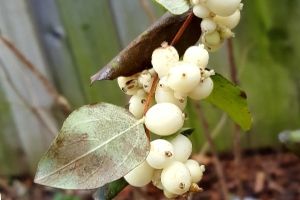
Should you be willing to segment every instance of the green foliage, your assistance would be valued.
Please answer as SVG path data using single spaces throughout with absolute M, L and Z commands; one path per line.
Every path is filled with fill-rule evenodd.
M 55 195 L 53 199 L 54 200 L 80 200 L 80 198 L 78 197 L 73 196 L 69 195 L 65 195 L 60 193 L 59 193 L 55 194 Z
M 94 195 L 94 199 L 97 200 L 110 200 L 114 198 L 117 194 L 125 188 L 128 184 L 124 178 L 121 178 L 121 179 L 114 181 L 98 189 L 96 193 Z
M 65 121 L 59 134 L 48 150 L 44 157 L 40 160 L 35 178 L 35 182 L 41 184 L 54 187 L 68 189 L 89 189 L 96 188 L 122 177 L 144 160 L 148 153 L 149 149 L 149 143 L 144 130 L 143 124 L 143 120 L 136 120 L 126 109 L 105 103 L 101 103 L 93 105 L 86 105 L 73 112 Z
M 235 123 L 236 123 L 245 131 L 250 129 L 252 122 L 252 117 L 249 111 L 247 102 L 247 98 L 246 93 L 229 81 L 219 74 L 212 76 L 214 84 L 214 88 L 212 94 L 205 100 L 216 106 L 227 113 Z

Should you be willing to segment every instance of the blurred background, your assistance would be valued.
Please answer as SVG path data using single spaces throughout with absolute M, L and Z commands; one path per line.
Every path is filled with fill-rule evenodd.
M 65 117 L 63 108 L 67 107 L 66 99 L 73 110 L 85 104 L 103 101 L 122 106 L 127 104 L 127 97 L 119 90 L 116 81 L 98 82 L 91 87 L 89 77 L 95 73 L 121 50 L 165 12 L 155 1 L 144 0 L 0 0 L 0 30 L 1 34 L 0 47 L 0 193 L 10 199 L 86 199 L 90 193 L 80 192 L 68 192 L 39 187 L 31 182 L 39 159 L 46 150 L 58 131 Z M 207 128 L 213 136 L 216 147 L 220 154 L 224 167 L 229 189 L 232 193 L 236 193 L 238 186 L 242 184 L 245 196 L 249 195 L 256 199 L 299 199 L 300 177 L 294 176 L 300 172 L 300 161 L 295 155 L 300 144 L 290 138 L 290 133 L 296 133 L 300 126 L 300 27 L 299 23 L 300 13 L 300 1 L 296 0 L 281 1 L 277 0 L 244 0 L 241 23 L 235 31 L 237 36 L 233 41 L 235 61 L 238 67 L 238 77 L 241 88 L 246 91 L 250 108 L 253 115 L 253 126 L 251 130 L 241 134 L 242 159 L 239 164 L 243 165 L 245 182 L 231 181 L 233 175 L 227 175 L 232 170 L 234 142 L 236 138 L 236 128 L 229 118 L 219 110 L 205 103 L 200 104 L 208 125 Z M 210 152 L 203 134 L 203 128 L 192 105 L 188 106 L 188 125 L 197 128 L 191 137 L 194 143 L 195 156 L 212 168 L 208 170 L 210 175 L 201 186 L 210 193 L 204 193 L 200 199 L 218 199 L 218 179 L 214 171 L 210 154 L 204 154 Z M 230 70 L 228 58 L 228 49 L 225 43 L 220 51 L 211 54 L 209 67 L 230 79 Z M 149 191 L 140 191 L 148 194 L 136 197 L 134 191 L 127 189 L 124 199 L 160 199 Z M 257 177 L 264 177 L 260 190 L 255 187 L 258 181 Z M 254 172 L 247 175 L 247 167 L 255 163 Z M 273 174 L 265 173 L 271 169 L 269 166 L 278 166 Z M 283 133 L 279 141 L 278 134 Z M 199 155 L 208 155 L 205 159 Z M 287 181 L 293 182 L 291 187 Z

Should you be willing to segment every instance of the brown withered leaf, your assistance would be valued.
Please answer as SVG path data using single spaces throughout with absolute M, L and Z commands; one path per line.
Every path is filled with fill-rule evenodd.
M 160 18 L 160 19 L 134 40 L 122 51 L 112 60 L 98 72 L 91 77 L 91 83 L 97 80 L 112 80 L 120 76 L 129 76 L 145 69 L 151 67 L 151 55 L 154 49 L 160 46 L 162 42 L 166 41 L 170 43 L 189 14 L 190 13 L 186 13 L 182 15 L 174 15 L 167 13 Z M 181 56 L 187 48 L 197 42 L 201 34 L 200 24 L 201 20 L 194 16 L 189 26 L 185 31 L 180 40 L 175 46 L 178 51 Z

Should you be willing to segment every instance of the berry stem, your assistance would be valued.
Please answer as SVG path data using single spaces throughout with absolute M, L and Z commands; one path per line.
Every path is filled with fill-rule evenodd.
M 241 182 L 242 182 L 241 177 L 241 171 L 240 171 L 242 163 L 241 160 L 242 160 L 241 145 L 241 132 L 240 127 L 236 124 L 234 124 L 234 139 L 233 143 L 234 155 L 234 162 L 237 170 L 236 171 L 236 175 L 237 173 L 236 179 L 238 187 L 238 195 L 242 200 L 244 197 L 244 193 L 243 188 Z M 238 73 L 237 67 L 234 56 L 234 48 L 233 44 L 232 39 L 228 39 L 227 44 L 227 52 L 231 78 L 233 82 L 237 85 L 239 84 Z
M 228 188 L 226 184 L 226 181 L 224 172 L 222 164 L 219 157 L 213 140 L 210 133 L 209 128 L 208 122 L 206 120 L 203 114 L 201 109 L 200 104 L 195 102 L 194 105 L 195 109 L 197 112 L 198 118 L 199 118 L 202 125 L 204 135 L 207 141 L 211 151 L 213 157 L 213 161 L 216 172 L 219 179 L 220 187 L 222 194 L 222 199 L 224 200 L 228 200 Z
M 174 45 L 179 41 L 182 36 L 184 32 L 187 28 L 191 22 L 193 17 L 193 12 L 191 12 L 186 19 L 174 37 L 171 42 L 170 45 Z M 159 77 L 158 77 L 157 73 L 155 73 L 154 78 L 149 94 L 148 94 L 144 108 L 144 112 L 143 114 L 145 115 L 149 108 L 156 90 L 157 85 L 159 81 Z M 146 134 L 149 140 L 150 140 L 150 131 L 145 127 Z

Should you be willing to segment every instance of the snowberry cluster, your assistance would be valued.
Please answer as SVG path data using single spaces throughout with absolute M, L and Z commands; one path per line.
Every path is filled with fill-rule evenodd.
M 129 101 L 129 111 L 137 118 L 142 118 L 147 97 L 153 82 L 155 73 L 157 73 L 159 80 L 155 92 L 155 98 L 156 104 L 149 108 L 144 117 L 146 128 L 155 134 L 161 137 L 170 136 L 174 139 L 157 139 L 152 141 L 150 152 L 145 161 L 140 165 L 124 177 L 129 184 L 138 187 L 144 186 L 152 181 L 153 185 L 163 190 L 166 197 L 172 198 L 193 191 L 193 187 L 201 180 L 204 170 L 204 166 L 193 160 L 189 160 L 192 150 L 192 143 L 188 138 L 178 133 L 183 128 L 185 117 L 183 111 L 186 105 L 188 96 L 192 99 L 199 100 L 203 99 L 209 96 L 213 89 L 213 82 L 210 77 L 215 71 L 206 69 L 208 64 L 209 56 L 208 52 L 203 45 L 190 46 L 185 52 L 181 61 L 179 55 L 176 49 L 164 42 L 161 47 L 154 50 L 151 61 L 153 68 L 134 75 L 129 77 L 118 77 L 118 83 L 121 89 L 127 94 L 132 96 Z
M 158 188 L 164 191 L 164 195 L 168 198 L 174 198 L 185 193 L 193 191 L 192 188 L 193 184 L 197 184 L 202 178 L 205 168 L 203 165 L 199 165 L 195 160 L 189 159 L 192 151 L 192 144 L 190 140 L 182 134 L 178 134 L 177 136 L 169 140 L 161 139 L 156 139 L 151 142 L 151 147 L 150 152 L 146 160 L 140 165 L 129 173 L 124 177 L 127 182 L 131 185 L 137 187 L 141 187 L 146 185 L 152 181 L 152 184 Z
M 213 51 L 219 49 L 222 44 L 224 40 L 230 38 L 234 36 L 234 33 L 232 31 L 239 23 L 241 15 L 240 12 L 242 9 L 243 5 L 240 0 L 191 0 L 191 4 L 193 5 L 193 12 L 196 17 L 202 18 L 201 27 L 202 33 L 201 38 L 201 42 L 205 45 L 208 50 Z

